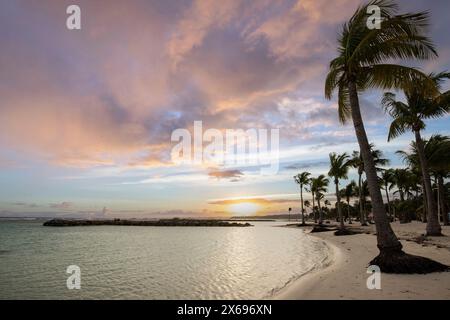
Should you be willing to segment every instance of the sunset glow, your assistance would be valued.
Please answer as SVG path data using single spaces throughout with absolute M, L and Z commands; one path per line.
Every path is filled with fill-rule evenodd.
M 249 202 L 240 202 L 242 203 L 238 203 L 229 205 L 229 211 L 234 214 L 239 215 L 248 216 L 255 215 L 261 207 L 258 204 Z

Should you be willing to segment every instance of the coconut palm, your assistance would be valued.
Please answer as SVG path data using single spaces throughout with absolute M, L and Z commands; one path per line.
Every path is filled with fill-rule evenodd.
M 357 169 L 358 175 L 358 189 L 359 191 L 363 190 L 362 185 L 362 176 L 364 172 L 364 162 L 361 153 L 358 151 L 353 151 L 351 161 L 352 166 Z M 383 170 L 382 166 L 385 166 L 389 164 L 389 159 L 383 158 L 383 154 L 381 150 L 375 149 L 375 145 L 372 143 L 368 145 L 370 146 L 371 153 L 375 167 L 376 172 L 379 172 Z M 360 222 L 362 226 L 367 226 L 366 219 L 363 208 L 363 202 L 361 198 L 362 194 L 359 194 L 359 204 L 360 218 Z
M 355 189 L 356 185 L 356 182 L 352 180 L 342 191 L 342 196 L 345 197 L 347 204 L 347 215 L 349 222 L 349 224 L 352 224 L 352 221 L 350 213 L 350 199 L 356 195 Z
M 449 225 L 448 212 L 448 204 L 446 200 L 446 192 L 444 182 L 445 179 L 450 178 L 450 137 L 439 135 L 433 135 L 429 140 L 425 142 L 425 148 L 426 158 L 428 159 L 431 173 L 435 178 L 437 186 L 438 203 L 438 207 L 442 217 L 442 221 L 444 225 Z
M 392 221 L 392 213 L 390 205 L 389 191 L 391 190 L 394 184 L 393 169 L 385 169 L 384 171 L 383 169 L 380 179 L 380 181 L 384 190 L 385 190 L 387 203 L 388 213 Z
M 325 210 L 323 210 L 327 213 L 325 214 L 329 214 L 330 212 L 328 207 L 331 207 L 331 202 L 327 199 L 325 199 L 324 202 Z
M 353 151 L 352 158 L 352 166 L 357 169 L 358 175 L 358 189 L 356 190 L 360 191 L 361 189 L 362 180 L 362 176 L 364 172 L 364 164 L 363 160 L 359 151 Z M 362 226 L 367 226 L 364 215 L 363 210 L 361 198 L 361 193 L 358 193 L 359 203 L 360 222 Z
M 324 174 L 320 175 L 316 178 L 312 178 L 311 181 L 311 191 L 314 195 L 313 197 L 314 200 L 314 196 L 318 203 L 319 215 L 319 224 L 323 224 L 323 214 L 320 201 L 324 198 L 324 194 L 327 190 L 327 187 L 329 183 L 329 181 Z
M 307 208 L 309 208 L 311 205 L 310 201 L 308 200 L 304 200 L 304 206 Z
M 406 208 L 408 207 L 404 204 L 406 200 L 411 200 L 413 197 L 413 193 L 416 189 L 416 187 L 419 181 L 416 175 L 411 171 L 407 169 L 395 169 L 393 172 L 393 178 L 398 190 L 393 193 L 395 194 L 399 194 L 400 200 L 400 205 Z M 403 222 L 407 222 L 411 221 L 410 214 L 410 209 L 406 210 L 405 210 L 400 218 L 401 218 Z
M 302 225 L 306 224 L 305 223 L 304 213 L 303 200 L 303 188 L 309 183 L 310 179 L 310 173 L 308 172 L 303 172 L 293 177 L 295 181 L 300 187 L 301 209 L 302 219 Z
M 367 213 L 366 211 L 368 201 L 367 200 L 367 199 L 370 195 L 369 191 L 368 186 L 367 180 L 362 180 L 361 186 L 356 186 L 355 188 L 355 192 L 360 196 L 359 200 L 359 204 L 361 208 L 362 206 L 363 217 L 366 217 Z M 364 218 L 367 220 L 369 219 Z
M 415 149 L 415 144 L 413 141 L 411 144 L 411 153 L 406 152 L 402 150 L 396 152 L 402 159 L 404 163 L 408 166 L 410 171 L 416 176 L 421 177 L 420 181 L 422 193 L 423 203 L 420 207 L 423 213 L 420 215 L 422 222 L 426 222 L 426 218 L 428 210 L 427 209 L 427 199 L 425 190 L 423 177 L 421 173 L 420 163 L 419 158 Z M 394 186 L 397 179 L 394 175 Z
M 444 215 L 447 215 L 447 222 L 449 217 L 448 214 L 449 210 L 448 210 L 450 202 L 450 182 L 448 182 L 443 185 L 442 199 L 446 204 L 446 206 L 447 210 L 443 211 Z
M 428 215 L 426 231 L 429 236 L 437 236 L 441 235 L 441 229 L 435 200 L 432 192 L 430 175 L 428 162 L 425 155 L 423 138 L 421 136 L 421 131 L 425 129 L 425 120 L 444 116 L 450 110 L 450 99 L 448 99 L 450 92 L 442 93 L 432 90 L 428 90 L 426 85 L 421 81 L 416 81 L 415 85 L 403 90 L 406 98 L 406 102 L 398 101 L 395 94 L 390 92 L 385 93 L 382 103 L 386 111 L 390 114 L 393 119 L 389 129 L 388 142 L 409 130 L 414 132 L 417 151 L 423 179 L 427 201 L 427 211 Z M 429 78 L 433 80 L 437 88 L 439 88 L 444 79 L 450 78 L 450 73 L 443 72 L 438 74 L 430 74 Z
M 337 204 L 337 208 L 340 224 L 340 229 L 343 230 L 344 228 L 344 221 L 342 212 L 341 208 L 339 188 L 339 179 L 348 179 L 348 171 L 351 164 L 350 158 L 348 154 L 344 153 L 339 155 L 335 153 L 329 153 L 330 165 L 330 169 L 327 176 L 334 178 L 335 187 L 336 191 Z
M 398 169 L 393 170 L 393 180 L 398 190 L 394 193 L 398 193 L 400 198 L 400 201 L 405 201 L 405 196 L 410 198 L 411 193 L 413 176 L 412 172 L 407 169 L 402 168 L 398 168 Z
M 438 203 L 442 214 L 442 218 L 444 225 L 448 225 L 447 206 L 445 199 L 445 195 L 444 180 L 450 175 L 450 137 L 437 134 L 432 136 L 429 140 L 424 140 L 424 153 L 429 167 L 430 173 L 437 179 Z M 409 151 L 396 151 L 402 157 L 405 163 L 407 163 L 411 170 L 421 171 L 417 145 L 415 142 L 412 142 Z
M 309 190 L 307 191 L 311 192 L 312 198 L 312 210 L 314 221 L 314 223 L 317 223 L 317 219 L 316 212 L 315 207 L 316 209 L 315 202 L 315 193 L 314 182 L 314 178 L 311 178 L 309 182 Z
M 431 41 L 425 34 L 429 19 L 428 12 L 397 14 L 398 6 L 393 1 L 385 0 L 374 0 L 364 5 L 359 7 L 349 21 L 344 25 L 339 38 L 338 56 L 330 62 L 330 70 L 325 82 L 325 97 L 331 99 L 333 92 L 338 89 L 338 112 L 340 120 L 345 123 L 351 116 L 362 157 L 372 203 L 377 235 L 377 243 L 380 253 L 371 263 L 379 266 L 383 272 L 415 272 L 432 271 L 445 269 L 442 265 L 428 259 L 407 255 L 402 250 L 402 246 L 391 227 L 384 206 L 375 166 L 371 152 L 360 109 L 358 92 L 371 88 L 385 89 L 389 88 L 406 89 L 417 80 L 427 79 L 426 75 L 416 69 L 392 63 L 391 60 L 404 59 L 427 59 L 438 56 Z M 368 6 L 378 6 L 381 16 L 380 28 L 368 29 L 367 22 L 369 17 Z M 426 87 L 433 88 L 432 80 Z
M 324 198 L 324 193 L 323 193 L 319 191 L 315 193 L 317 204 L 319 216 L 319 222 L 318 220 L 319 225 L 322 225 L 323 223 L 323 209 L 321 203 L 321 202 Z

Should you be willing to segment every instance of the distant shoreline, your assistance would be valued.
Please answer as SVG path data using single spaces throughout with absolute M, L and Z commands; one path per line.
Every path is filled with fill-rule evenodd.
M 60 219 L 52 219 L 43 223 L 43 226 L 56 227 L 65 227 L 88 226 L 100 226 L 104 225 L 125 226 L 184 226 L 189 227 L 196 226 L 219 227 L 248 227 L 253 226 L 249 223 L 230 222 L 221 220 L 210 220 L 188 219 L 179 219 L 175 218 L 173 219 L 162 219 L 154 221 L 144 220 L 127 220 L 123 219 L 103 220 Z

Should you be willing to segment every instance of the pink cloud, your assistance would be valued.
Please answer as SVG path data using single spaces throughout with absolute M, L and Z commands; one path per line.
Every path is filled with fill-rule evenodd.
M 311 137 L 307 129 L 322 125 L 338 127 L 335 105 L 316 102 L 323 91 L 323 78 L 329 59 L 335 51 L 336 30 L 349 15 L 349 8 L 357 7 L 358 0 L 246 1 L 242 0 L 228 1 L 219 4 L 215 1 L 172 2 L 168 1 L 152 2 L 137 0 L 131 5 L 121 1 L 79 1 L 86 18 L 79 33 L 68 32 L 64 27 L 65 2 L 17 1 L 13 7 L 3 3 L 5 15 L 0 24 L 2 47 L 0 55 L 0 131 L 0 145 L 62 165 L 85 167 L 100 165 L 167 166 L 171 147 L 170 136 L 173 129 L 190 127 L 194 120 L 203 120 L 206 126 L 219 129 L 270 126 L 282 126 L 285 137 Z M 289 108 L 279 108 L 280 102 L 287 98 L 298 102 Z M 17 20 L 18 12 L 34 12 Z M 314 97 L 307 96 L 313 91 Z

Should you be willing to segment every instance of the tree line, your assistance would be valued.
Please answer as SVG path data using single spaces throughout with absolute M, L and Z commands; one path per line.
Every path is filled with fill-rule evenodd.
M 376 228 L 377 246 L 380 252 L 369 264 L 379 266 L 383 272 L 400 273 L 423 273 L 448 270 L 448 267 L 429 259 L 408 254 L 403 251 L 401 243 L 395 234 L 390 223 L 395 215 L 404 220 L 413 218 L 410 201 L 423 201 L 421 219 L 426 222 L 426 236 L 442 236 L 438 211 L 443 212 L 447 203 L 444 180 L 448 171 L 448 161 L 439 161 L 438 156 L 432 156 L 433 150 L 448 157 L 448 137 L 436 135 L 425 141 L 421 135 L 427 120 L 446 115 L 449 111 L 450 93 L 441 91 L 441 84 L 450 77 L 448 72 L 425 74 L 417 68 L 405 65 L 402 61 L 422 61 L 436 58 L 438 53 L 433 41 L 427 34 L 430 22 L 430 12 L 399 13 L 398 3 L 390 0 L 373 0 L 359 7 L 352 16 L 343 26 L 338 38 L 337 56 L 330 62 L 328 75 L 325 80 L 325 97 L 330 100 L 337 91 L 338 116 L 341 123 L 352 121 L 359 149 L 351 155 L 330 153 L 329 178 L 323 175 L 313 178 L 305 172 L 295 177 L 302 190 L 307 186 L 312 194 L 313 209 L 317 201 L 318 222 L 322 224 L 324 216 L 322 202 L 330 180 L 334 184 L 337 201 L 337 213 L 341 231 L 345 228 L 341 194 L 346 200 L 352 197 L 351 189 L 357 190 L 359 201 L 359 220 L 364 226 L 369 209 Z M 359 95 L 369 89 L 379 89 L 385 93 L 380 104 L 392 118 L 388 134 L 389 141 L 408 131 L 413 132 L 415 138 L 409 151 L 401 155 L 409 167 L 402 169 L 382 169 L 388 163 L 369 141 L 360 108 Z M 381 14 L 380 28 L 371 29 L 367 27 L 369 6 L 377 6 Z M 342 192 L 339 188 L 339 180 L 346 179 L 350 166 L 358 170 L 358 182 L 345 187 Z M 395 184 L 400 199 L 384 202 L 382 195 L 383 187 L 387 197 Z M 406 101 L 400 100 L 391 90 L 403 92 Z M 301 191 L 301 209 L 304 213 L 303 191 Z M 347 201 L 347 215 L 351 204 Z M 348 196 L 344 194 L 348 186 Z M 368 194 L 370 201 L 364 200 Z

